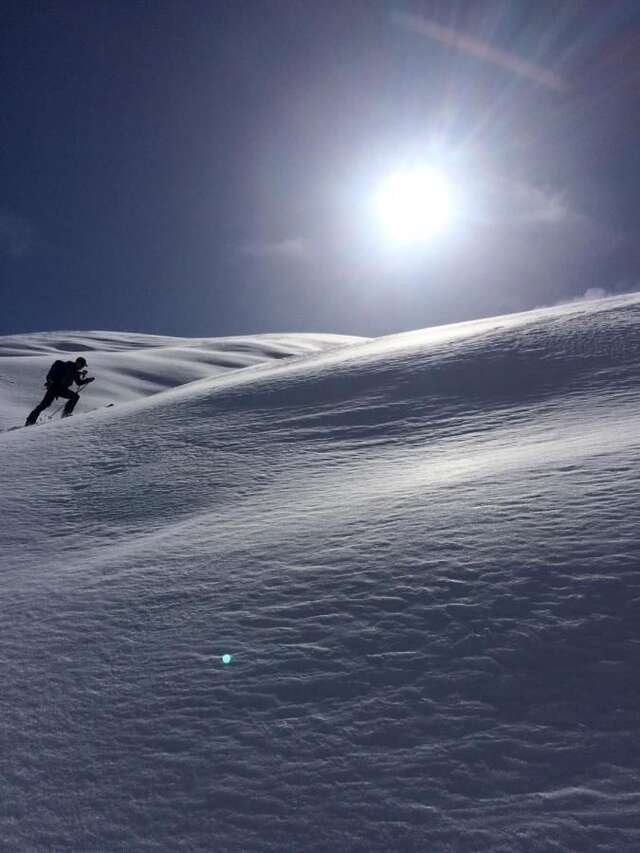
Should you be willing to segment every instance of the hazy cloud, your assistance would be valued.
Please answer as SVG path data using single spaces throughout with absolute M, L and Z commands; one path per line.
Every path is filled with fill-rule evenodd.
M 556 225 L 573 221 L 577 218 L 571 209 L 565 194 L 559 191 L 538 187 L 519 181 L 510 181 L 497 178 L 477 184 L 473 189 L 472 194 L 479 219 L 488 224 L 497 224 L 518 225 L 534 223 Z
M 622 238 L 612 228 L 585 215 L 572 204 L 567 193 L 561 190 L 537 186 L 520 181 L 510 181 L 502 179 L 495 179 L 475 188 L 477 206 L 471 216 L 484 225 L 523 229 L 532 228 L 545 229 L 549 236 L 555 236 L 566 241 L 565 246 L 570 250 L 587 249 L 591 255 L 609 251 L 620 244 Z
M 247 244 L 242 249 L 242 253 L 249 256 L 268 259 L 282 260 L 295 259 L 301 259 L 308 256 L 310 248 L 310 242 L 302 238 L 290 238 L 278 241 Z
M 25 219 L 16 215 L 5 209 L 0 209 L 0 252 L 7 254 L 16 259 L 21 257 L 28 253 L 34 245 L 35 233 L 32 225 Z
M 565 196 L 562 192 L 547 190 L 522 183 L 510 184 L 509 193 L 511 206 L 514 214 L 519 221 L 528 222 L 546 223 L 554 225 L 569 222 L 577 218 L 571 210 Z

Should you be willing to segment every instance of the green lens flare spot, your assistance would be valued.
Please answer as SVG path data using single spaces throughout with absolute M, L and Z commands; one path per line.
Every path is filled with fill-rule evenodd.
M 230 654 L 225 654 L 222 656 L 222 660 L 223 664 L 228 665 L 231 661 L 232 658 Z

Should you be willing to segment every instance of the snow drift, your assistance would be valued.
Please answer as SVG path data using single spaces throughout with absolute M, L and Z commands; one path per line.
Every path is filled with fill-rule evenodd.
M 8 850 L 425 851 L 634 851 L 640 848 L 639 522 L 640 518 L 640 295 L 631 295 L 365 341 L 261 336 L 250 340 L 251 364 L 226 340 L 240 370 L 219 364 L 220 346 L 160 343 L 157 361 L 144 336 L 94 335 L 88 360 L 97 378 L 73 419 L 0 435 L 2 547 L 0 837 Z M 46 350 L 43 335 L 0 339 L 0 414 L 8 427 L 33 406 L 14 389 L 36 386 L 54 352 L 79 352 L 80 337 L 56 335 Z M 121 405 L 101 409 L 123 376 L 133 381 Z M 273 360 L 274 345 L 292 358 Z

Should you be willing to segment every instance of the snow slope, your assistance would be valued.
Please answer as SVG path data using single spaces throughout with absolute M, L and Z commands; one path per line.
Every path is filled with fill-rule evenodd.
M 170 388 L 160 391 L 174 352 L 160 358 L 155 380 L 151 352 L 110 335 L 88 359 L 97 376 L 133 375 L 144 352 L 146 385 L 122 405 L 1 435 L 2 603 L 0 610 L 0 845 L 5 850 L 150 851 L 503 851 L 509 853 L 640 850 L 640 568 L 640 294 L 357 342 L 324 352 L 209 374 L 177 365 Z M 27 386 L 52 353 L 15 356 L 17 338 L 2 339 L 3 423 L 15 421 L 17 401 L 8 380 Z M 76 353 L 78 340 L 68 335 L 55 345 Z M 188 343 L 175 349 L 181 363 Z
M 83 399 L 78 412 L 104 405 L 127 402 L 199 379 L 221 375 L 229 371 L 286 358 L 325 351 L 353 342 L 360 342 L 367 339 L 336 335 L 300 334 L 271 334 L 241 337 L 192 339 L 130 333 L 96 332 L 47 332 L 43 333 L 0 337 L 0 430 L 24 422 L 26 415 L 44 395 L 43 383 L 49 368 L 55 359 L 72 360 L 82 354 L 87 360 L 90 372 L 99 374 L 100 382 L 82 390 Z M 48 412 L 40 418 L 40 423 L 50 416 Z

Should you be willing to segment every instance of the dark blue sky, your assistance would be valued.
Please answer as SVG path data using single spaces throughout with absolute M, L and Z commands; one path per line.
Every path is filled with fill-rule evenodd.
M 2 71 L 0 225 L 0 334 L 47 329 L 115 329 L 190 335 L 216 335 L 276 331 L 330 331 L 372 335 L 528 308 L 579 295 L 593 287 L 615 292 L 637 288 L 640 263 L 637 230 L 640 207 L 640 5 L 636 2 L 455 2 L 376 2 L 372 0 L 233 0 L 5 2 L 0 33 Z M 371 215 L 370 195 L 385 174 L 419 158 L 437 159 L 461 194 L 460 212 L 445 234 L 424 247 L 407 249 L 389 246 Z

